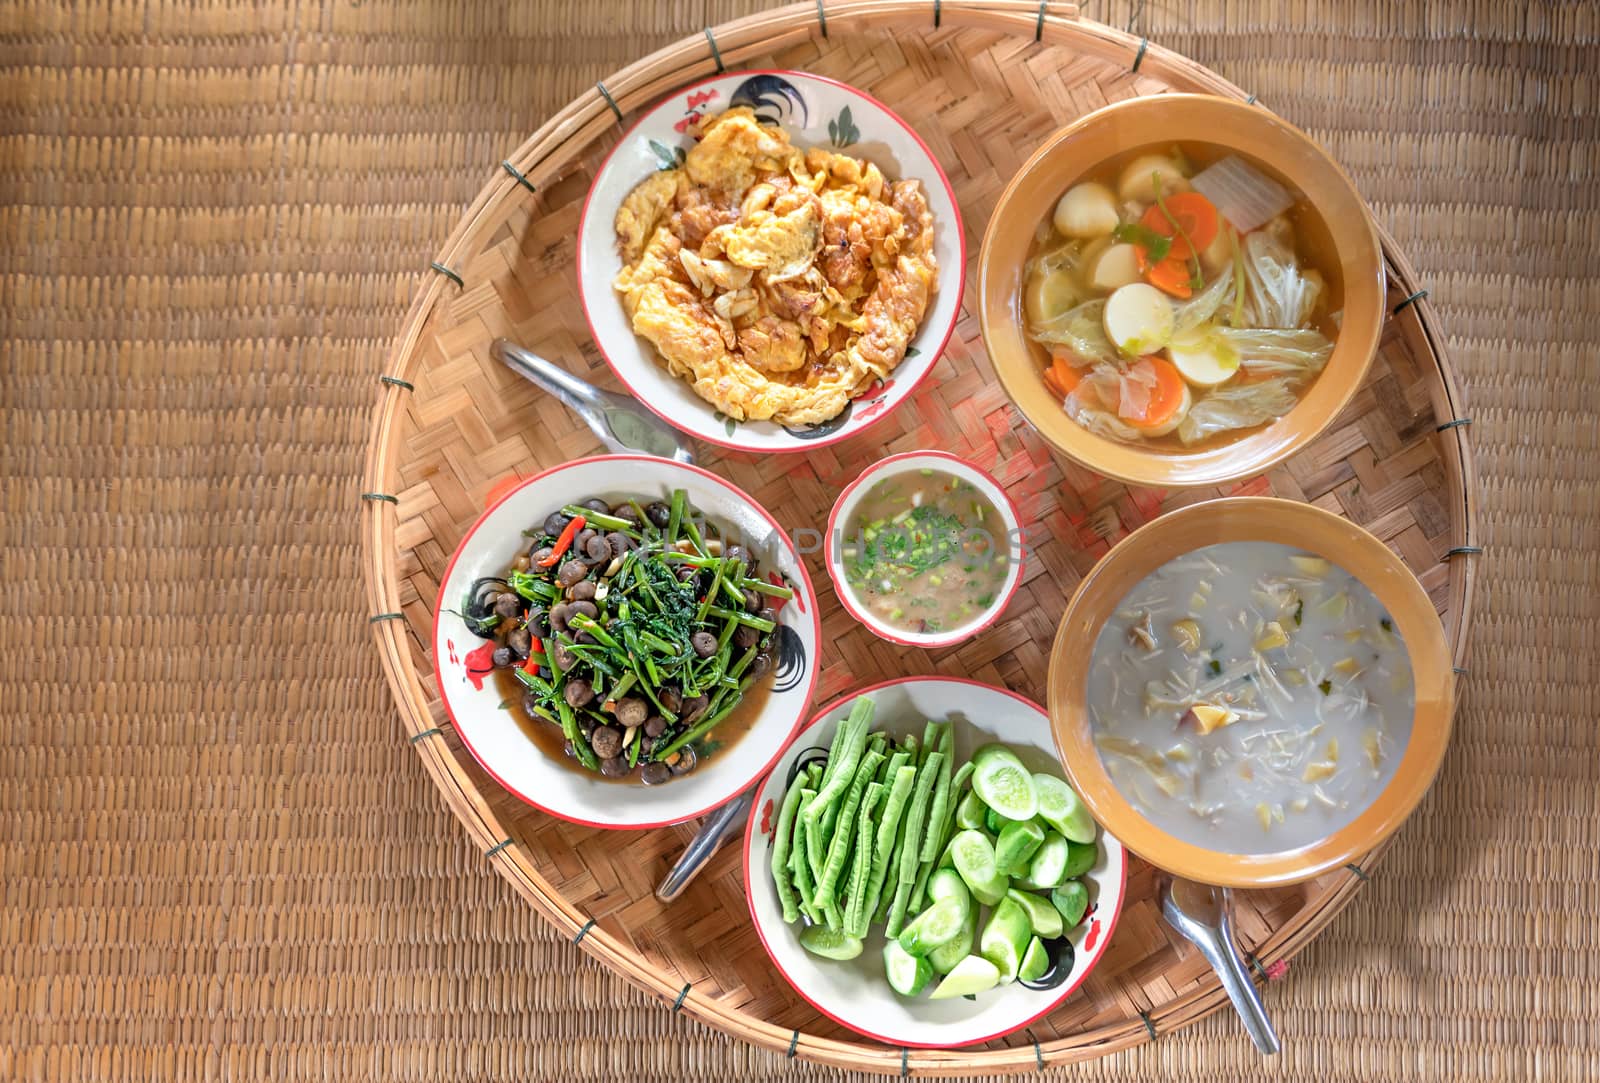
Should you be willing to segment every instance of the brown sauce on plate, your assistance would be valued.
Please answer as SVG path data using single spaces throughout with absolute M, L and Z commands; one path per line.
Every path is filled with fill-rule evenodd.
M 524 687 L 511 669 L 496 669 L 492 677 L 501 696 L 502 705 L 513 717 L 523 732 L 548 759 L 565 769 L 589 779 L 627 785 L 642 785 L 637 768 L 624 777 L 612 778 L 598 772 L 584 769 L 576 760 L 566 754 L 564 736 L 559 725 L 529 715 L 522 705 Z M 737 708 L 703 738 L 694 745 L 702 763 L 740 740 L 748 733 L 763 710 L 771 693 L 775 677 L 770 674 L 748 688 Z

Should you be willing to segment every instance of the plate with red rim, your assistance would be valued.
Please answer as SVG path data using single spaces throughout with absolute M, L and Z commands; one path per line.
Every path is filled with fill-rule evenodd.
M 601 165 L 584 204 L 576 249 L 580 296 L 593 338 L 609 365 L 632 394 L 671 425 L 708 443 L 751 452 L 805 452 L 854 436 L 908 399 L 938 361 L 959 317 L 965 277 L 966 247 L 960 211 L 952 188 L 934 153 L 906 122 L 871 96 L 838 81 L 792 70 L 733 71 L 677 89 L 643 115 L 620 140 Z M 612 282 L 622 267 L 613 222 L 627 193 L 657 170 L 674 167 L 693 143 L 691 128 L 697 121 L 737 105 L 751 106 L 763 122 L 781 125 L 799 149 L 818 147 L 873 162 L 889 180 L 919 179 L 932 216 L 939 285 L 901 363 L 884 378 L 865 386 L 837 417 L 811 426 L 786 427 L 771 421 L 736 421 L 697 395 L 688 382 L 668 373 L 650 342 L 634 334 Z
M 882 928 L 873 928 L 859 957 L 843 962 L 810 955 L 799 944 L 800 925 L 785 925 L 769 866 L 773 833 L 790 772 L 800 757 L 815 749 L 826 754 L 837 726 L 860 696 L 872 698 L 876 708 L 872 728 L 897 734 L 920 733 L 926 720 L 952 721 L 956 752 L 963 759 L 983 744 L 997 740 L 1011 747 L 1031 770 L 1064 775 L 1054 753 L 1048 717 L 1041 707 L 1010 691 L 959 678 L 908 677 L 873 685 L 840 698 L 817 713 L 784 752 L 758 789 L 744 840 L 743 867 L 747 899 L 756 929 L 771 959 L 796 991 L 820 1012 L 851 1030 L 891 1045 L 924 1048 L 952 1048 L 989 1041 L 1026 1026 L 1056 1009 L 1076 991 L 1107 951 L 1126 892 L 1127 854 L 1119 842 L 1101 829 L 1097 864 L 1082 878 L 1090 892 L 1090 909 L 1081 923 L 1066 935 L 1073 948 L 1072 961 L 1055 987 L 1041 990 L 1011 983 L 967 999 L 904 998 L 891 989 L 884 975 Z
M 562 819 L 592 827 L 637 829 L 664 826 L 699 817 L 740 794 L 769 769 L 804 720 L 819 670 L 820 619 L 810 576 L 790 539 L 768 512 L 736 486 L 699 467 L 643 455 L 606 455 L 574 460 L 515 483 L 495 487 L 496 498 L 464 534 L 441 581 L 433 632 L 437 685 L 446 710 L 466 747 L 492 777 L 523 802 Z M 590 498 L 666 500 L 681 487 L 692 506 L 729 538 L 736 538 L 755 552 L 764 571 L 779 574 L 795 594 L 777 608 L 776 657 L 770 691 L 740 738 L 700 758 L 692 774 L 655 786 L 610 781 L 555 761 L 523 729 L 516 704 L 504 705 L 483 659 L 494 643 L 472 634 L 460 612 L 475 581 L 500 576 L 529 544 L 521 531 L 565 505 Z

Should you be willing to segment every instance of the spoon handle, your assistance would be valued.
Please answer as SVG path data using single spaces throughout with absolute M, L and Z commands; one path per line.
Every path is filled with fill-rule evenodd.
M 1214 928 L 1191 928 L 1183 930 L 1217 974 L 1248 1034 L 1259 1051 L 1269 1055 L 1278 1053 L 1281 1047 L 1277 1033 L 1266 1013 L 1259 991 L 1252 980 L 1235 945 L 1232 926 L 1232 892 L 1224 888 L 1219 924 Z
M 700 829 L 655 891 L 656 896 L 663 901 L 671 901 L 677 897 L 718 851 L 726 840 L 738 831 L 746 821 L 754 793 L 753 789 L 740 795 L 717 810 L 703 821 Z
M 544 358 L 501 337 L 494 342 L 492 349 L 504 363 L 555 396 L 580 415 L 587 417 L 599 407 L 597 388 Z

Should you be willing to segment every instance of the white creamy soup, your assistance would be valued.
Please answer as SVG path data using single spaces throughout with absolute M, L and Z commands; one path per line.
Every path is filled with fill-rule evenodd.
M 1331 562 L 1277 542 L 1234 542 L 1203 547 L 1170 562 L 1143 580 L 1125 597 L 1096 640 L 1087 686 L 1092 729 L 1103 762 L 1122 795 L 1159 828 L 1191 844 L 1226 852 L 1257 854 L 1292 850 L 1317 841 L 1352 822 L 1391 780 L 1409 736 L 1414 706 L 1412 672 L 1405 645 L 1379 601 L 1365 585 Z

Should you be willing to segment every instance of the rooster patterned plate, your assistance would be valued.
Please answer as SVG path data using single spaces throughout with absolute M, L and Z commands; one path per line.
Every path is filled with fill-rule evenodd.
M 611 455 L 575 460 L 496 491 L 485 513 L 467 530 L 442 579 L 433 633 L 437 683 L 443 704 L 464 744 L 484 768 L 511 793 L 543 811 L 572 822 L 603 828 L 655 828 L 700 816 L 740 794 L 769 768 L 804 719 L 815 682 L 821 628 L 811 579 L 791 541 L 768 512 L 735 486 L 698 467 L 649 456 Z M 767 691 L 751 702 L 744 735 L 724 743 L 714 730 L 699 746 L 701 763 L 691 774 L 659 786 L 616 783 L 576 769 L 547 755 L 526 731 L 520 705 L 504 700 L 491 676 L 494 642 L 472 634 L 464 617 L 483 584 L 495 581 L 529 544 L 522 531 L 564 505 L 595 497 L 613 501 L 630 495 L 642 501 L 669 500 L 674 489 L 685 489 L 690 503 L 728 540 L 738 540 L 755 552 L 763 567 L 793 587 L 794 597 L 778 607 L 774 674 Z
M 605 160 L 590 190 L 581 221 L 577 257 L 582 300 L 595 342 L 622 382 L 645 405 L 681 431 L 713 444 L 753 452 L 801 452 L 846 438 L 886 415 L 926 377 L 942 352 L 959 316 L 965 272 L 965 242 L 960 215 L 950 183 L 927 145 L 896 114 L 862 92 L 832 80 L 795 71 L 748 71 L 723 74 L 677 91 L 644 115 Z M 938 288 L 902 362 L 885 379 L 866 386 L 835 418 L 815 425 L 786 427 L 770 421 L 735 421 L 698 396 L 686 381 L 672 376 L 657 359 L 653 345 L 634 334 L 611 282 L 622 267 L 612 222 L 625 196 L 654 170 L 677 167 L 693 141 L 690 128 L 702 118 L 739 105 L 751 107 L 763 123 L 781 125 L 799 148 L 821 147 L 870 161 L 890 180 L 920 179 L 934 223 L 934 254 L 938 264 Z

